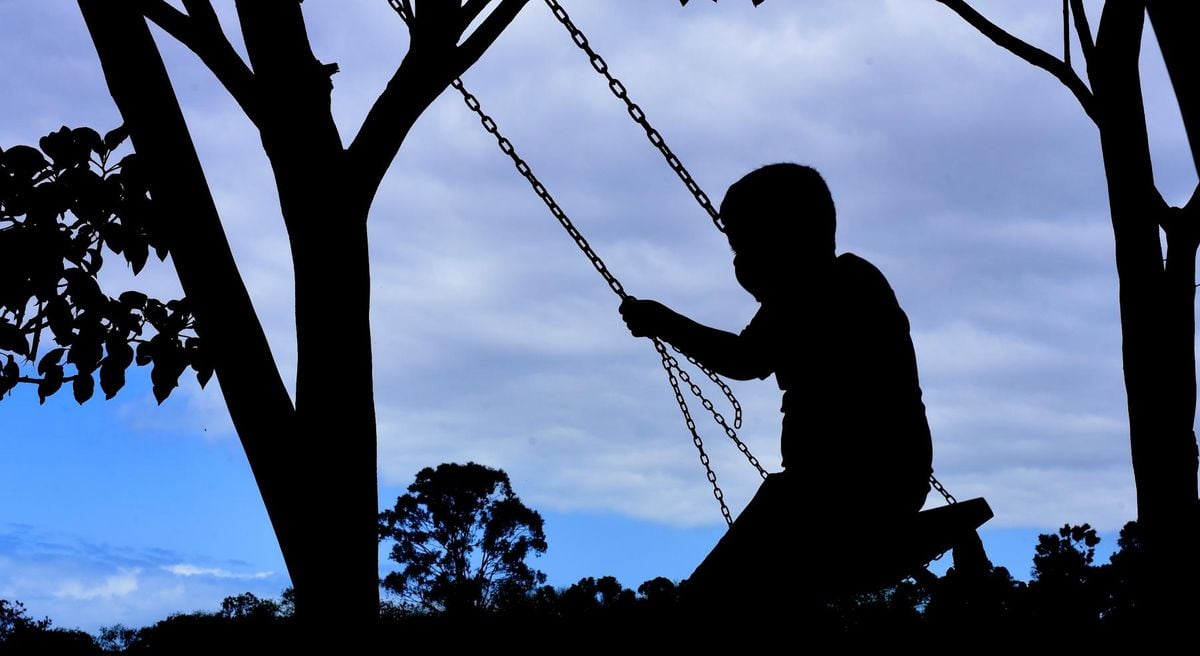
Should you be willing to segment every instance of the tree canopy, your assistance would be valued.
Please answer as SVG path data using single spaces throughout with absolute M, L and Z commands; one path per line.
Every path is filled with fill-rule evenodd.
M 457 614 L 493 608 L 506 597 L 523 596 L 545 581 L 545 575 L 526 564 L 527 557 L 544 553 L 547 547 L 541 515 L 523 504 L 514 492 L 506 472 L 471 462 L 421 469 L 407 494 L 398 498 L 394 507 L 380 513 L 380 538 L 395 540 L 389 557 L 402 567 L 385 578 L 382 585 L 416 608 Z

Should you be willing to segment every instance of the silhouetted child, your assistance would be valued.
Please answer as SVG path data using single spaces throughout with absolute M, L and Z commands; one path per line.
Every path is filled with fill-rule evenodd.
M 745 380 L 773 375 L 783 393 L 781 446 L 783 473 L 771 475 L 724 540 L 746 543 L 724 547 L 736 561 L 764 554 L 769 541 L 795 558 L 819 558 L 823 547 L 844 553 L 845 541 L 861 539 L 863 530 L 893 525 L 921 508 L 929 489 L 932 449 L 907 319 L 882 273 L 868 262 L 850 253 L 835 255 L 835 208 L 826 183 L 814 169 L 796 164 L 773 164 L 752 172 L 730 187 L 721 206 L 738 282 L 762 305 L 748 325 L 738 334 L 703 326 L 654 301 L 630 299 L 621 304 L 622 314 L 633 335 L 660 337 L 724 377 Z M 693 577 L 695 581 L 706 570 L 725 569 L 719 545 Z

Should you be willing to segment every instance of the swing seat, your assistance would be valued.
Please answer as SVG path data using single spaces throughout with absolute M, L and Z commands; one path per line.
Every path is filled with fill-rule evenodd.
M 799 515 L 786 495 L 776 474 L 767 478 L 755 497 L 689 579 L 686 594 L 699 603 L 732 598 L 765 600 L 778 598 L 780 590 L 802 591 L 805 597 L 814 600 L 879 589 L 909 576 L 922 576 L 925 564 L 948 550 L 960 548 L 975 569 L 988 566 L 976 530 L 994 515 L 983 497 L 887 519 L 872 519 L 869 507 L 858 518 L 841 515 Z
M 876 568 L 878 575 L 872 579 L 865 580 L 856 587 L 861 590 L 882 587 L 909 575 L 920 575 L 930 561 L 951 550 L 955 550 L 956 566 L 968 565 L 958 562 L 968 555 L 974 560 L 969 566 L 978 568 L 980 559 L 986 560 L 976 530 L 995 515 L 984 498 L 972 498 L 953 504 L 922 511 L 909 521 L 897 525 L 892 536 L 886 536 Z

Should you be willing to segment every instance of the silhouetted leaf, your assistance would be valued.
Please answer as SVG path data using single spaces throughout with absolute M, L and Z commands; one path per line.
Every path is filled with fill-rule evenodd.
M 127 129 L 124 124 L 106 133 L 103 139 L 104 146 L 110 151 L 115 149 L 124 141 L 128 138 L 129 134 Z
M 106 400 L 111 400 L 125 384 L 126 380 L 125 373 L 128 363 L 122 363 L 112 358 L 110 353 L 110 357 L 105 359 L 102 363 L 99 370 L 100 386 L 105 395 Z
M 154 360 L 151 377 L 155 397 L 160 405 L 178 385 L 179 379 L 187 365 L 185 354 L 178 340 L 161 332 L 150 341 L 154 346 Z
M 132 309 L 140 309 L 144 308 L 148 299 L 147 295 L 143 293 L 135 291 L 125 291 L 117 299 L 125 306 Z
M 60 389 L 62 385 L 64 376 L 63 369 L 60 365 L 51 365 L 46 368 L 43 379 L 39 382 L 38 387 L 39 404 L 44 404 L 45 399 L 52 395 Z
M 87 127 L 81 127 L 72 130 L 72 137 L 79 145 L 99 154 L 105 153 L 104 141 L 95 129 Z
M 0 398 L 2 398 L 14 387 L 18 384 L 19 369 L 10 353 L 7 357 L 7 362 L 4 367 L 0 368 Z
M 0 162 L 19 180 L 28 180 L 33 178 L 37 173 L 49 168 L 49 163 L 37 149 L 27 146 L 19 145 L 11 148 L 0 154 Z
M 204 388 L 214 374 L 214 368 L 211 366 L 203 366 L 201 367 L 194 367 L 197 374 L 197 380 L 201 388 Z
M 102 342 L 96 324 L 92 324 L 82 328 L 80 334 L 71 346 L 67 355 L 67 363 L 75 365 L 80 372 L 89 372 L 94 371 L 103 356 Z
M 80 404 L 83 404 L 93 396 L 95 384 L 94 380 L 90 374 L 81 374 L 76 375 L 72 385 L 75 400 Z
M 29 345 L 24 335 L 16 326 L 0 321 L 0 349 L 14 352 L 20 355 L 28 357 L 29 353 Z
M 150 342 L 143 342 L 138 344 L 135 361 L 138 366 L 145 366 L 154 360 L 154 345 Z
M 149 251 L 147 243 L 140 239 L 131 238 L 125 245 L 124 256 L 130 264 L 133 272 L 136 276 L 143 269 L 149 257 Z
M 48 351 L 40 360 L 37 367 L 37 372 L 41 375 L 45 376 L 50 369 L 59 365 L 59 363 L 66 349 L 60 347 Z

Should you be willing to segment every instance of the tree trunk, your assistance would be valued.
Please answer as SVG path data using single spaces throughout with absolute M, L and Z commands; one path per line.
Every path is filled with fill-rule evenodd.
M 1194 300 L 1195 244 L 1185 231 L 1176 232 L 1167 222 L 1169 213 L 1154 185 L 1138 68 L 1145 9 L 1137 2 L 1108 2 L 1105 7 L 1093 63 L 1088 66 L 1098 107 L 1098 120 L 1116 247 L 1116 261 L 1120 285 L 1120 311 L 1123 340 L 1122 352 L 1129 413 L 1131 449 L 1137 490 L 1138 520 L 1143 527 L 1150 571 L 1150 611 L 1161 620 L 1172 621 L 1194 603 L 1179 605 L 1176 599 L 1193 597 L 1190 591 L 1197 580 L 1197 564 L 1190 553 L 1196 533 L 1197 469 L 1194 423 L 1196 398 L 1194 335 Z M 1168 225 L 1168 258 L 1164 261 L 1160 239 L 1161 225 Z
M 131 133 L 134 145 L 152 173 L 151 190 L 159 214 L 170 231 L 170 251 L 185 293 L 195 306 L 197 331 L 216 361 L 216 375 L 269 514 L 295 588 L 297 613 L 312 636 L 368 633 L 378 614 L 376 447 L 369 328 L 369 278 L 365 206 L 357 203 L 357 216 L 349 217 L 337 176 L 322 180 L 294 175 L 308 159 L 292 159 L 279 183 L 292 236 L 295 261 L 299 361 L 296 411 L 292 405 L 232 255 L 171 84 L 143 17 L 127 3 L 79 0 L 113 95 Z M 307 169 L 337 171 L 336 161 Z
M 151 192 L 184 293 L 192 301 L 199 335 L 214 359 L 216 376 L 279 541 L 289 571 L 295 579 L 305 565 L 299 560 L 295 532 L 296 506 L 293 501 L 292 445 L 287 442 L 296 422 L 292 404 L 280 376 L 261 325 L 235 263 L 179 105 L 157 48 L 142 16 L 129 3 L 100 0 L 79 0 L 79 5 L 94 42 L 111 93 L 126 124 L 137 153 L 147 166 Z
M 326 565 L 308 573 L 303 589 L 297 584 L 297 608 L 302 620 L 333 621 L 359 635 L 369 632 L 379 614 L 377 452 L 369 316 L 370 285 L 365 216 L 346 217 L 347 209 L 336 202 L 345 196 L 332 189 L 325 199 L 313 198 L 305 216 L 291 218 L 316 228 L 293 238 L 296 282 L 296 311 L 298 348 L 297 417 L 304 456 L 300 463 L 305 520 L 303 545 Z

